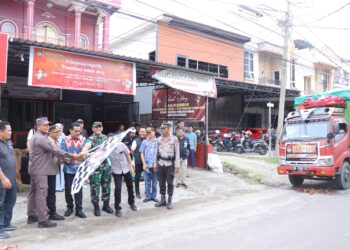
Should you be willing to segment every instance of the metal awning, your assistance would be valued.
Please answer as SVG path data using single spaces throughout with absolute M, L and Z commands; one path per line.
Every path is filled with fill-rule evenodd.
M 221 79 L 216 79 L 217 88 L 218 92 L 218 97 L 229 96 L 231 95 L 242 94 L 247 97 L 256 98 L 263 98 L 280 97 L 280 88 L 277 86 L 270 86 L 254 84 L 243 82 L 228 80 L 220 78 Z M 288 89 L 286 91 L 286 97 L 296 97 L 300 96 L 300 91 L 296 90 Z
M 167 68 L 209 75 L 214 75 L 212 73 L 164 63 L 159 63 L 147 60 L 117 55 L 100 51 L 94 51 L 82 49 L 51 44 L 49 43 L 39 42 L 14 38 L 9 44 L 8 69 L 8 75 L 11 75 L 21 77 L 28 77 L 29 59 L 29 50 L 30 46 L 34 46 L 60 50 L 105 58 L 126 61 L 135 63 L 136 67 L 137 81 L 138 87 L 143 86 L 148 86 L 161 85 L 156 79 L 152 78 L 152 69 L 167 69 Z M 248 97 L 257 98 L 264 98 L 279 97 L 280 93 L 280 88 L 278 87 L 254 84 L 220 78 L 216 78 L 218 97 L 239 94 L 243 94 Z M 300 95 L 300 91 L 296 90 L 288 89 L 286 91 L 286 97 L 296 97 Z

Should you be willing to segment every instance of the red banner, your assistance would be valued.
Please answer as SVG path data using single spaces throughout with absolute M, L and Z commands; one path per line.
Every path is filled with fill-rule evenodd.
M 0 83 L 6 83 L 7 79 L 7 61 L 8 55 L 8 41 L 7 34 L 1 33 L 0 34 Z
M 136 69 L 134 64 L 129 62 L 119 61 L 67 52 L 42 48 L 31 47 L 29 72 L 28 85 L 42 87 L 46 87 L 101 92 L 135 95 L 136 91 Z
M 157 89 L 153 90 L 152 103 L 152 119 L 155 120 L 198 120 L 196 121 L 204 120 L 205 114 L 205 97 L 193 94 L 170 88 L 166 89 Z

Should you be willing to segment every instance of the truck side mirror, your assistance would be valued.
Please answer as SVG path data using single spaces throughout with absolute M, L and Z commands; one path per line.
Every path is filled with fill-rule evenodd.
M 330 131 L 327 135 L 327 140 L 328 138 L 327 142 L 329 143 L 331 139 L 335 138 L 334 137 L 334 134 L 331 132 Z

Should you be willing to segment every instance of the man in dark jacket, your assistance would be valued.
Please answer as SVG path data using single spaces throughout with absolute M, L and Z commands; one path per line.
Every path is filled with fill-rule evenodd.
M 135 187 L 136 197 L 139 199 L 141 199 L 139 184 L 142 171 L 143 171 L 143 165 L 141 157 L 139 150 L 141 146 L 142 142 L 146 137 L 146 130 L 143 126 L 139 131 L 139 135 L 133 142 L 131 146 L 131 152 L 134 158 L 135 168 Z
M 177 132 L 178 136 L 180 155 L 180 167 L 179 171 L 175 174 L 176 180 L 176 186 L 177 188 L 181 186 L 185 188 L 187 188 L 187 186 L 185 182 L 186 178 L 188 162 L 187 161 L 188 153 L 190 149 L 190 144 L 189 139 L 185 136 L 185 132 L 183 128 L 178 128 Z
M 0 124 L 0 239 L 4 239 L 9 237 L 9 234 L 5 231 L 11 231 L 16 230 L 17 227 L 11 224 L 12 214 L 14 206 L 16 202 L 16 163 L 13 152 L 13 148 L 11 140 L 10 140 L 12 132 L 11 127 L 9 122 L 5 121 L 1 121 Z

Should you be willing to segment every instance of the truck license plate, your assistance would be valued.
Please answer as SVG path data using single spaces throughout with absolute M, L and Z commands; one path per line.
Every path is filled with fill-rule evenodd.
M 299 171 L 304 172 L 302 171 L 307 171 L 307 167 L 303 167 L 298 166 L 294 167 L 293 171 L 294 170 L 295 171 Z

